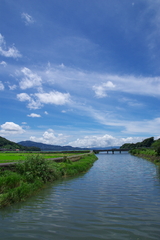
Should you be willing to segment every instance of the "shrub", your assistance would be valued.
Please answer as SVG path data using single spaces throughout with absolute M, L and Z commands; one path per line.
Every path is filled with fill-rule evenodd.
M 16 167 L 17 172 L 25 176 L 27 181 L 30 182 L 34 182 L 36 178 L 37 179 L 42 179 L 42 180 L 45 184 L 48 180 L 49 182 L 52 177 L 52 172 L 53 172 L 49 165 L 48 161 L 45 160 L 42 156 L 38 155 L 29 155 L 26 160 L 22 163 L 18 163 Z
M 156 148 L 156 152 L 157 156 L 160 156 L 160 146 Z

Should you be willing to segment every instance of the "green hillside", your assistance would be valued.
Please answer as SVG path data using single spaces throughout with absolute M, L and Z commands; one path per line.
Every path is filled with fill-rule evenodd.
M 15 151 L 13 150 L 19 149 L 21 151 L 40 151 L 41 149 L 37 147 L 26 147 L 11 141 L 7 140 L 7 139 L 0 136 L 0 148 L 1 152 L 3 150 L 7 150 L 5 151 L 10 150 L 11 152 L 11 150 Z
M 120 148 L 122 149 L 126 148 L 124 149 L 130 149 L 145 148 L 152 148 L 156 150 L 156 152 L 159 147 L 160 149 L 160 139 L 156 140 L 154 140 L 154 137 L 150 137 L 150 138 L 145 139 L 141 142 L 133 143 L 127 143 L 123 144 Z

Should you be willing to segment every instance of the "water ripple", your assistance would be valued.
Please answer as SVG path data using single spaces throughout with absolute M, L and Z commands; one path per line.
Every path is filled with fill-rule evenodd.
M 149 240 L 154 239 L 159 240 L 160 232 L 160 176 L 160 172 L 154 164 L 142 159 L 134 157 L 128 154 L 119 154 L 109 155 L 99 155 L 99 159 L 87 173 L 75 178 L 57 182 L 49 186 L 41 192 L 24 203 L 17 204 L 13 207 L 11 207 L 0 211 L 0 222 L 1 236 L 3 240 L 17 239 L 26 240 L 31 239 L 44 240 L 63 240 L 80 239 L 85 238 L 89 240 L 107 239 L 126 240 L 130 239 L 137 240 Z

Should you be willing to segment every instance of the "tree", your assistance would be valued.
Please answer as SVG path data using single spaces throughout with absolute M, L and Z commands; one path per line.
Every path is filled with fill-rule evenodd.
M 160 139 L 156 140 L 152 145 L 153 149 L 155 149 L 155 151 L 156 151 L 158 156 L 160 156 Z

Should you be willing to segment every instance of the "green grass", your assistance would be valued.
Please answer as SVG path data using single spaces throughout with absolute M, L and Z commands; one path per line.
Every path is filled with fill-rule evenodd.
M 144 149 L 146 148 L 142 149 L 136 149 L 130 150 L 130 154 L 131 153 L 134 155 L 142 154 L 150 156 L 156 156 L 157 155 L 156 151 L 152 149 L 146 149 L 148 148 Z
M 147 149 L 143 148 L 145 149 L 134 149 L 130 150 L 130 152 L 131 154 L 145 159 L 155 163 L 155 164 L 160 165 L 160 156 L 158 156 L 156 151 L 153 149 L 149 149 L 145 148 Z
M 53 161 L 49 161 L 45 160 L 43 156 L 34 154 L 27 157 L 25 161 L 15 164 L 12 170 L 3 170 L 3 168 L 0 169 L 0 208 L 13 204 L 13 203 L 23 201 L 30 196 L 34 194 L 46 184 L 55 180 L 66 177 L 70 176 L 74 176 L 83 172 L 86 172 L 93 164 L 97 157 L 93 154 L 84 155 L 80 160 L 76 162 L 72 162 L 65 157 L 64 162 L 58 163 Z
M 23 153 L 13 152 L 0 152 L 0 163 L 16 162 L 20 161 L 24 161 L 26 158 L 26 157 L 30 156 L 34 154 L 35 155 L 37 155 L 37 153 L 25 153 L 21 152 Z M 81 152 L 73 153 L 52 153 L 42 152 L 44 153 L 39 153 L 39 155 L 42 155 L 45 159 L 50 158 L 57 158 L 66 156 L 77 155 L 81 154 Z M 83 152 L 82 153 L 83 155 Z

